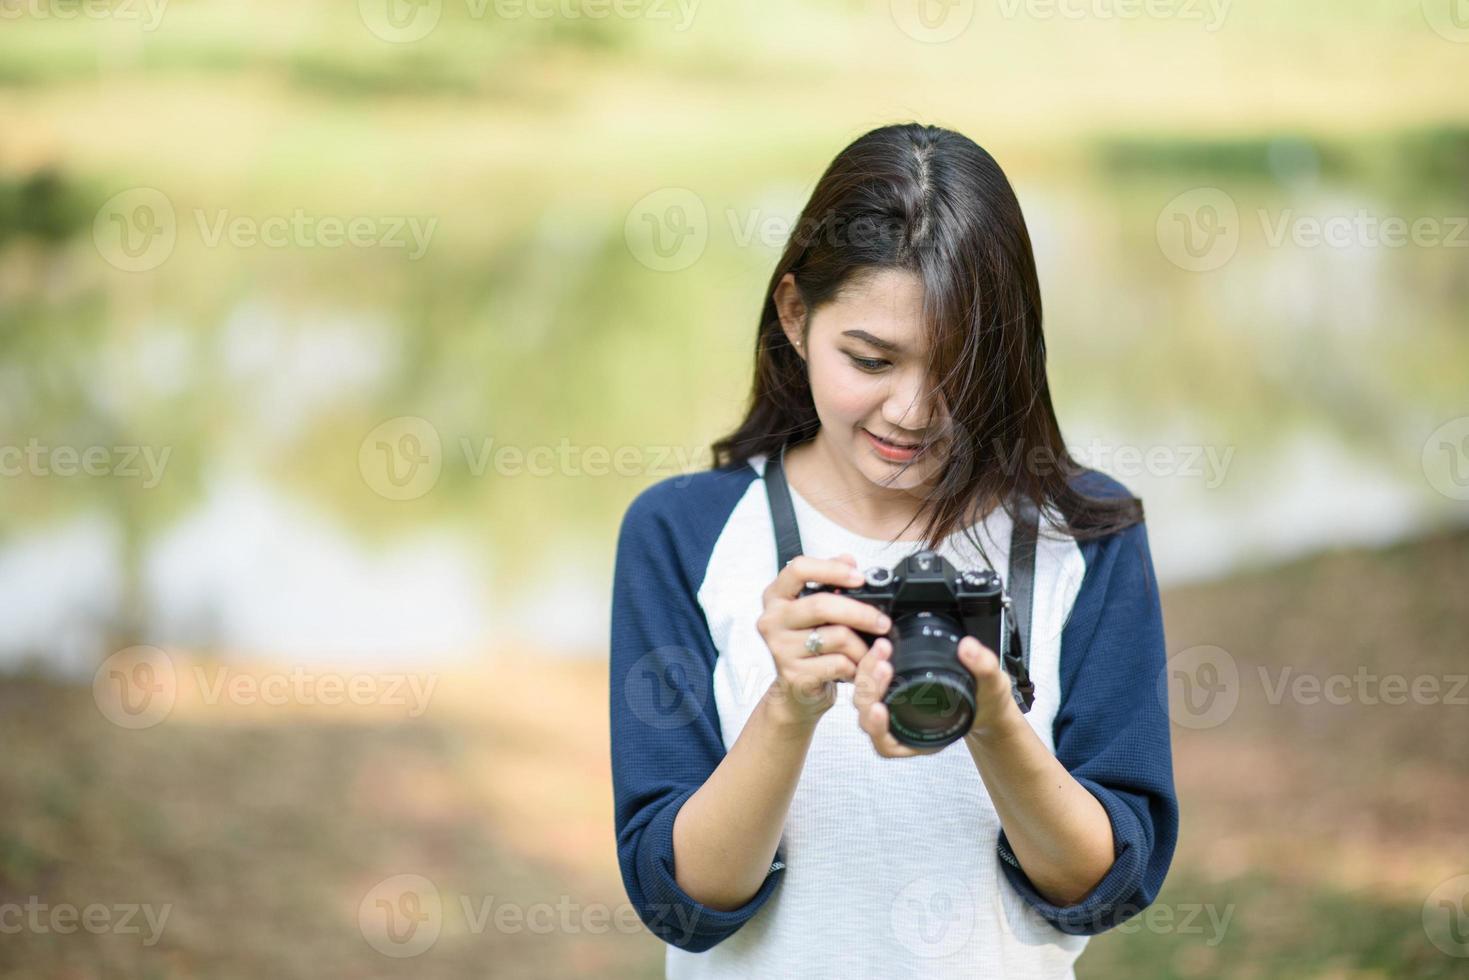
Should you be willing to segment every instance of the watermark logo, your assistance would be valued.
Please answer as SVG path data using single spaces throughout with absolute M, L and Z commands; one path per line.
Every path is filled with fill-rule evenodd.
M 665 731 L 688 727 L 703 713 L 711 687 L 710 674 L 703 658 L 694 651 L 675 646 L 656 648 L 639 657 L 625 673 L 623 688 L 625 702 L 636 717 L 651 728 Z
M 423 39 L 437 27 L 442 14 L 442 0 L 358 0 L 359 15 L 369 31 L 380 39 L 392 43 L 409 43 Z
M 1422 908 L 1422 922 L 1426 934 L 1435 947 L 1451 957 L 1469 958 L 1469 875 L 1460 875 L 1441 882 L 1428 896 Z
M 680 271 L 690 267 L 703 255 L 709 238 L 709 217 L 702 199 L 692 191 L 685 188 L 663 188 L 646 195 L 634 204 L 625 220 L 624 237 L 630 252 L 639 263 L 655 271 L 665 272 Z
M 1238 665 L 1232 656 L 1220 646 L 1201 645 L 1188 648 L 1169 658 L 1156 680 L 1155 693 L 1174 724 L 1191 729 L 1209 729 L 1224 723 L 1234 712 L 1240 699 L 1241 687 Z
M 1469 0 L 1422 0 L 1421 7 L 1423 15 L 1430 28 L 1442 37 L 1456 43 L 1469 43 Z
M 172 711 L 177 697 L 178 677 L 173 661 L 162 649 L 141 644 L 110 655 L 95 672 L 93 684 L 94 701 L 102 715 L 114 724 L 127 729 L 145 729 L 161 723 Z
M 440 894 L 434 883 L 427 878 L 417 874 L 399 874 L 380 881 L 368 891 L 359 904 L 358 913 L 359 930 L 370 946 L 383 955 L 396 958 L 417 957 L 437 943 L 443 925 L 443 910 Z
M 957 877 L 945 875 L 925 875 L 911 881 L 901 889 L 891 905 L 890 916 L 892 932 L 913 955 L 926 959 L 947 957 L 963 949 L 970 939 L 976 919 L 974 898 L 967 883 Z
M 1422 467 L 1428 481 L 1433 488 L 1446 497 L 1456 500 L 1469 500 L 1469 416 L 1463 416 L 1449 421 L 1437 428 L 1424 443 L 1422 454 Z
M 1194 188 L 1176 196 L 1164 206 L 1156 222 L 1156 239 L 1165 257 L 1179 268 L 1194 272 L 1204 272 L 1220 268 L 1232 258 L 1238 248 L 1241 226 L 1238 208 L 1232 197 L 1218 187 Z
M 975 10 L 975 0 L 890 0 L 890 12 L 894 23 L 904 34 L 917 41 L 930 44 L 944 43 L 955 39 L 965 31 L 973 21 Z
M 110 198 L 102 205 L 94 219 L 93 234 L 94 243 L 103 259 L 118 269 L 128 272 L 142 272 L 157 268 L 172 255 L 177 239 L 177 223 L 175 211 L 168 197 L 155 188 L 141 187 L 123 191 Z
M 438 481 L 443 466 L 443 450 L 438 430 L 425 419 L 414 416 L 401 416 L 379 423 L 361 442 L 358 456 L 359 470 L 368 487 L 374 492 L 387 499 L 401 501 L 416 499 L 428 493 Z

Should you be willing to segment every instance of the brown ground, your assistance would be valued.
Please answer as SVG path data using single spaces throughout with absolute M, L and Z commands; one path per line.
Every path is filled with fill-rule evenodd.
M 188 682 L 165 723 L 132 732 L 106 722 L 88 690 L 17 676 L 0 681 L 0 812 L 0 903 L 171 905 L 160 940 L 145 947 L 146 935 L 27 928 L 0 936 L 0 977 L 217 977 L 221 978 L 661 976 L 662 946 L 645 932 L 618 925 L 625 899 L 614 862 L 603 662 L 521 661 L 501 657 L 480 672 L 442 675 L 429 712 L 412 721 L 399 709 L 210 706 Z M 1373 553 L 1341 553 L 1166 594 L 1170 654 L 1206 643 L 1226 649 L 1241 671 L 1239 705 L 1226 722 L 1201 731 L 1175 726 L 1175 764 L 1185 828 L 1158 910 L 1175 914 L 1095 939 L 1079 964 L 1080 977 L 1377 977 L 1469 975 L 1469 961 L 1435 949 L 1423 924 L 1423 904 L 1437 883 L 1468 872 L 1469 705 L 1269 702 L 1257 668 L 1315 674 L 1432 674 L 1445 681 L 1467 672 L 1469 534 L 1460 533 Z M 358 906 L 375 884 L 399 873 L 429 878 L 443 902 L 439 939 L 419 956 L 390 958 L 369 946 Z M 538 921 L 476 929 L 473 919 L 490 900 L 526 907 L 546 903 Z M 1195 907 L 1231 915 L 1220 936 L 1203 911 L 1183 923 Z M 179 657 L 181 677 L 195 664 Z

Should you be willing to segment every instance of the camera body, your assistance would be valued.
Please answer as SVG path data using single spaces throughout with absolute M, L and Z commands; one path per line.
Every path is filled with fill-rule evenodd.
M 921 748 L 941 747 L 962 738 L 972 726 L 976 709 L 973 677 L 958 659 L 958 645 L 963 636 L 972 635 L 1007 663 L 1010 628 L 1010 600 L 1004 593 L 998 576 L 993 570 L 961 570 L 932 550 L 919 550 L 890 569 L 875 566 L 865 570 L 865 583 L 852 589 L 808 582 L 797 597 L 823 592 L 841 594 L 875 606 L 889 616 L 893 625 L 886 635 L 892 644 L 893 678 L 883 699 L 890 712 L 890 729 L 899 742 Z M 856 631 L 869 647 L 880 635 Z

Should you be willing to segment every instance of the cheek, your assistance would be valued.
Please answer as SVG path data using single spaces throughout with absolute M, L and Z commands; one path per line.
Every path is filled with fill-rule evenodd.
M 820 416 L 828 422 L 844 421 L 854 425 L 864 422 L 880 409 L 884 395 L 881 384 L 874 377 L 862 374 L 834 359 L 821 363 L 811 376 L 813 397 Z

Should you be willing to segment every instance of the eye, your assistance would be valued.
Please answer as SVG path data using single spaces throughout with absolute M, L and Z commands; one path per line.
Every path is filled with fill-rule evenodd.
M 874 374 L 890 364 L 883 359 L 876 359 L 864 358 L 848 353 L 847 355 L 852 362 L 860 369 Z

